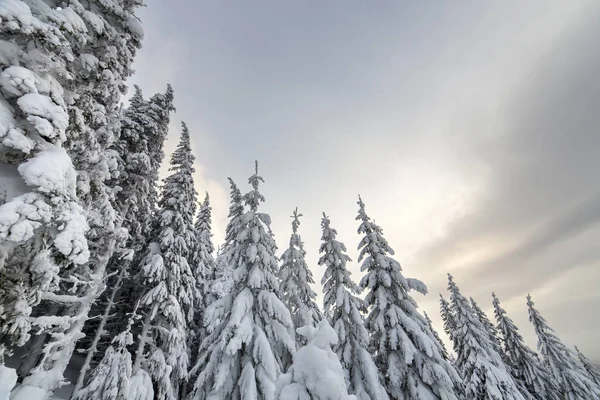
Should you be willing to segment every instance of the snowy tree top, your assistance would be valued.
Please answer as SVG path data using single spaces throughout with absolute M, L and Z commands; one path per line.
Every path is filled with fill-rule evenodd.
M 299 218 L 303 216 L 303 214 L 298 213 L 298 208 L 296 207 L 291 217 L 292 219 L 293 217 L 292 226 L 292 230 L 293 234 L 296 234 L 297 233 L 300 222 Z
M 248 179 L 248 183 L 254 188 L 244 196 L 244 200 L 253 212 L 256 212 L 260 203 L 265 201 L 264 197 L 259 191 L 259 186 L 260 182 L 264 182 L 264 179 L 258 175 L 258 161 L 255 161 L 255 173 Z

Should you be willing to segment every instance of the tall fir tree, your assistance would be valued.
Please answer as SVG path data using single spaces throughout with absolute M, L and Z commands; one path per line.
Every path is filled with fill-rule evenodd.
M 115 250 L 118 241 L 124 237 L 120 216 L 115 208 L 116 189 L 112 182 L 119 176 L 119 156 L 114 148 L 120 127 L 120 96 L 126 91 L 124 80 L 132 73 L 131 65 L 143 34 L 139 21 L 134 14 L 141 1 L 136 0 L 120 3 L 97 0 L 81 2 L 75 0 L 65 4 L 51 4 L 36 9 L 50 14 L 48 19 L 53 20 L 57 12 L 62 15 L 61 27 L 70 45 L 71 57 L 68 65 L 70 77 L 68 81 L 69 101 L 69 121 L 65 146 L 77 172 L 77 194 L 90 228 L 86 236 L 90 252 L 89 260 L 83 264 L 73 262 L 59 270 L 58 290 L 43 296 L 44 303 L 38 307 L 41 315 L 31 321 L 38 328 L 36 334 L 49 336 L 38 363 L 29 373 L 13 398 L 17 399 L 28 398 L 31 391 L 38 391 L 41 398 L 49 398 L 54 390 L 62 385 L 64 373 L 89 314 L 92 304 L 104 289 L 104 281 L 107 265 Z
M 174 93 L 171 85 L 167 85 L 165 93 L 157 93 L 148 100 L 144 99 L 140 89 L 136 87 L 136 92 L 130 101 L 130 105 L 123 113 L 118 150 L 124 163 L 123 170 L 117 183 L 121 189 L 117 195 L 117 203 L 124 216 L 124 226 L 128 231 L 128 238 L 121 251 L 112 258 L 107 271 L 116 275 L 109 283 L 110 287 L 118 287 L 118 273 L 125 269 L 122 288 L 117 292 L 114 321 L 110 321 L 117 331 L 123 328 L 128 320 L 127 316 L 131 311 L 131 299 L 140 298 L 134 293 L 140 291 L 141 285 L 135 283 L 134 277 L 139 273 L 140 262 L 153 232 L 159 198 L 158 188 L 159 171 L 164 159 L 164 143 L 167 137 L 171 114 L 174 110 Z M 108 291 L 102 300 L 109 296 Z
M 228 221 L 225 234 L 225 240 L 216 259 L 215 274 L 215 281 L 213 282 L 212 291 L 217 298 L 221 298 L 231 291 L 233 283 L 233 271 L 235 267 L 230 262 L 232 247 L 242 227 L 241 218 L 244 213 L 243 197 L 239 189 L 232 179 L 228 178 L 230 185 L 230 203 L 228 217 Z
M 212 210 L 208 193 L 206 193 L 205 198 L 201 205 L 195 225 L 195 231 L 198 244 L 192 258 L 193 271 L 197 282 L 200 295 L 197 302 L 199 309 L 203 309 L 212 303 L 215 299 L 211 289 L 216 277 L 214 251 L 214 246 L 212 240 L 212 230 L 211 226 L 212 222 L 211 218 Z
M 148 100 L 144 99 L 140 87 L 134 86 L 135 92 L 130 101 L 130 105 L 122 114 L 121 131 L 117 147 L 123 166 L 116 183 L 120 189 L 116 197 L 116 204 L 123 217 L 122 227 L 127 229 L 128 236 L 120 245 L 108 264 L 107 289 L 94 304 L 84 330 L 86 336 L 79 346 L 88 352 L 75 386 L 75 392 L 82 386 L 93 357 L 101 356 L 109 345 L 111 336 L 122 330 L 129 319 L 127 315 L 131 312 L 131 303 L 136 297 L 132 295 L 134 283 L 133 277 L 138 271 L 133 270 L 132 266 L 139 266 L 145 246 L 149 243 L 158 199 L 157 189 L 159 168 L 163 157 L 162 150 L 166 136 L 171 113 L 174 109 L 173 104 L 173 90 L 168 84 L 166 92 L 157 94 Z
M 216 271 L 215 260 L 213 254 L 214 250 L 214 246 L 212 242 L 211 223 L 211 209 L 209 196 L 207 192 L 205 198 L 201 204 L 197 219 L 194 227 L 197 240 L 197 247 L 193 252 L 191 261 L 192 271 L 196 281 L 198 298 L 194 299 L 195 309 L 194 319 L 189 325 L 190 330 L 189 341 L 190 355 L 191 361 L 190 365 L 195 365 L 197 359 L 199 346 L 206 335 L 206 330 L 204 326 L 204 310 L 216 300 L 216 294 L 212 291 L 215 284 Z M 189 381 L 180 395 L 181 398 L 185 397 L 189 388 Z M 192 380 L 194 377 L 190 375 L 189 379 Z
M 449 355 L 445 346 L 437 331 L 435 329 L 431 320 L 426 312 L 423 312 L 423 315 L 427 323 L 428 327 L 439 345 L 439 350 L 445 360 L 449 361 Z
M 502 355 L 502 349 L 499 338 L 498 332 L 495 325 L 493 324 L 485 313 L 471 296 L 470 301 L 471 305 L 476 314 L 483 326 L 485 331 L 489 337 L 490 341 L 494 347 L 494 349 L 498 354 Z
M 263 180 L 256 171 L 248 180 L 253 189 L 242 198 L 249 209 L 240 216 L 237 235 L 233 238 L 228 256 L 231 264 L 235 269 L 233 273 L 234 285 L 232 291 L 216 301 L 207 308 L 205 319 L 208 335 L 200 347 L 198 362 L 191 373 L 199 372 L 190 399 L 242 399 L 273 400 L 275 393 L 275 383 L 282 368 L 282 359 L 295 351 L 295 343 L 289 333 L 292 323 L 289 311 L 278 297 L 277 260 L 275 256 L 275 244 L 269 228 L 270 216 L 259 212 L 258 207 L 266 199 L 259 191 L 259 185 Z
M 600 372 L 599 368 L 592 363 L 579 349 L 576 345 L 575 347 L 576 353 L 579 361 L 587 373 L 590 378 L 598 385 L 600 385 Z
M 159 213 L 154 236 L 154 242 L 150 244 L 138 278 L 143 282 L 147 289 L 140 301 L 145 313 L 142 332 L 140 336 L 135 358 L 134 374 L 142 367 L 146 368 L 153 379 L 156 389 L 156 398 L 160 400 L 177 398 L 181 382 L 188 378 L 188 351 L 187 345 L 188 323 L 192 320 L 197 289 L 191 267 L 188 262 L 192 251 L 197 247 L 193 223 L 196 205 L 196 192 L 193 185 L 194 157 L 191 150 L 189 130 L 183 122 L 180 142 L 171 157 L 171 168 L 172 174 L 165 178 L 161 197 L 159 203 Z
M 366 213 L 364 204 L 359 196 L 359 211 L 356 219 L 361 222 L 357 233 L 363 236 L 359 245 L 359 263 L 362 259 L 361 270 L 366 272 L 360 283 L 361 288 L 368 290 L 365 299 L 369 308 L 369 313 L 365 322 L 366 327 L 370 334 L 372 350 L 374 354 L 376 364 L 384 375 L 384 381 L 388 394 L 395 399 L 427 397 L 434 399 L 456 399 L 455 389 L 461 381 L 454 369 L 443 357 L 440 353 L 434 337 L 427 326 L 427 321 L 417 312 L 417 302 L 408 294 L 412 289 L 426 294 L 425 284 L 417 280 L 405 278 L 402 274 L 400 264 L 393 258 L 394 252 L 382 235 L 382 229 L 372 221 Z
M 29 2 L 14 0 L 0 6 L 0 39 L 4 50 L 0 56 L 0 114 L 2 118 L 0 129 L 0 162 L 2 169 L 0 184 L 4 190 L 0 207 L 0 332 L 4 337 L 0 349 L 0 363 L 3 363 L 4 353 L 26 344 L 37 325 L 33 324 L 32 312 L 45 295 L 59 290 L 59 271 L 70 265 L 83 265 L 89 260 L 90 253 L 86 235 L 88 228 L 86 216 L 77 192 L 77 174 L 72 158 L 66 151 L 72 133 L 69 129 L 69 113 L 73 106 L 71 100 L 71 88 L 73 61 L 77 56 L 74 42 L 67 31 L 76 30 L 68 16 L 72 10 L 52 7 L 30 7 Z
M 557 382 L 560 388 L 562 398 L 566 400 L 585 399 L 600 399 L 600 387 L 591 380 L 583 369 L 579 367 L 567 348 L 548 325 L 544 318 L 535 307 L 530 295 L 527 295 L 527 302 L 529 319 L 533 326 L 538 338 L 538 349 L 543 358 L 545 364 Z
M 537 356 L 525 343 L 517 327 L 501 306 L 498 297 L 494 293 L 492 294 L 493 300 L 494 312 L 497 323 L 497 327 L 503 346 L 504 359 L 506 363 L 510 368 L 515 380 L 521 382 L 532 397 L 539 400 L 558 400 L 561 398 L 555 381 L 550 373 L 540 362 Z
M 327 319 L 337 335 L 339 341 L 331 346 L 341 363 L 348 392 L 355 395 L 358 400 L 375 400 L 388 398 L 386 391 L 380 381 L 380 374 L 369 351 L 369 336 L 364 324 L 363 314 L 367 309 L 365 301 L 359 297 L 360 290 L 351 277 L 346 265 L 352 260 L 346 253 L 346 248 L 344 244 L 336 239 L 337 231 L 330 226 L 330 220 L 324 213 L 321 222 L 322 233 L 319 259 L 318 264 L 325 269 L 322 281 L 324 297 L 324 311 Z
M 200 205 L 199 212 L 194 227 L 196 238 L 197 246 L 192 255 L 191 261 L 193 272 L 198 288 L 198 296 L 195 302 L 196 304 L 195 325 L 197 325 L 198 329 L 202 329 L 203 323 L 202 324 L 203 314 L 200 312 L 215 300 L 215 296 L 212 290 L 216 275 L 216 263 L 214 255 L 214 246 L 212 240 L 212 210 L 208 191 L 203 201 Z
M 305 260 L 306 252 L 304 249 L 304 244 L 298 231 L 301 215 L 296 208 L 293 213 L 292 218 L 292 232 L 288 247 L 281 257 L 281 266 L 279 270 L 278 275 L 280 281 L 279 290 L 279 297 L 290 311 L 294 328 L 295 329 L 308 325 L 316 327 L 323 318 L 322 314 L 316 302 L 316 294 L 309 285 L 314 284 L 313 276 Z M 301 338 L 297 338 L 298 343 L 305 344 Z
M 503 361 L 501 355 L 497 353 L 490 339 L 489 335 L 469 301 L 462 295 L 458 287 L 454 282 L 452 276 L 448 273 L 448 288 L 456 327 L 452 334 L 457 356 L 456 365 L 463 378 L 465 398 L 470 399 L 493 400 L 523 400 L 524 398 Z

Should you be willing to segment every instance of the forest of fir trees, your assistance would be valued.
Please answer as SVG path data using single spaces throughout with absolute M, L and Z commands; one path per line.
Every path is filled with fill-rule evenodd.
M 347 266 L 351 260 L 328 215 L 322 214 L 318 265 L 325 271 L 321 281 L 324 304 L 317 304 L 316 284 L 301 236 L 302 215 L 296 208 L 292 214 L 289 240 L 279 256 L 261 188 L 264 181 L 256 165 L 245 189 L 229 179 L 231 191 L 225 240 L 214 250 L 209 194 L 199 197 L 193 181 L 194 163 L 188 127 L 182 122 L 177 149 L 165 160 L 164 145 L 175 104 L 172 87 L 148 97 L 136 86 L 126 105 L 122 105 L 135 56 L 144 34 L 137 13 L 141 0 L 1 0 L 0 11 L 0 400 L 50 400 L 54 395 L 73 400 L 375 400 L 443 400 L 600 399 L 600 371 L 576 348 L 567 348 L 528 297 L 523 303 L 538 339 L 537 349 L 530 349 L 494 293 L 489 300 L 494 314 L 489 318 L 473 299 L 467 299 L 449 274 L 447 295 L 440 295 L 440 313 L 451 348 L 447 348 L 427 315 L 419 311 L 413 292 L 427 294 L 425 283 L 405 276 L 381 227 L 370 218 L 364 201 L 358 197 L 356 222 L 361 280 L 354 280 Z M 159 183 L 159 169 L 166 160 L 170 166 L 167 176 Z M 66 373 L 76 370 L 76 377 L 67 382 Z

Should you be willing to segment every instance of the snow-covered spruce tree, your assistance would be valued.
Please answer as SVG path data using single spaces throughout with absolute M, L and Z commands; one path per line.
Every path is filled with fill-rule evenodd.
M 508 317 L 505 310 L 501 307 L 500 302 L 494 292 L 492 295 L 495 316 L 497 323 L 497 327 L 503 346 L 503 351 L 505 363 L 511 368 L 511 372 L 516 381 L 522 382 L 526 389 L 533 398 L 541 400 L 559 400 L 560 396 L 556 385 L 550 373 L 540 362 L 537 356 L 525 343 L 516 326 L 510 317 Z
M 499 338 L 499 335 L 495 325 L 491 322 L 487 316 L 471 296 L 470 301 L 471 305 L 476 314 L 483 326 L 495 350 L 498 354 L 502 355 L 502 349 Z
M 215 269 L 214 246 L 212 240 L 211 215 L 212 211 L 208 193 L 206 193 L 205 198 L 201 205 L 195 225 L 195 232 L 197 239 L 197 247 L 192 256 L 192 270 L 196 279 L 199 291 L 199 296 L 197 300 L 198 308 L 203 309 L 212 303 L 215 299 L 211 289 L 215 279 Z M 201 318 L 200 313 L 196 316 Z
M 200 344 L 206 335 L 206 330 L 203 323 L 204 311 L 216 298 L 213 288 L 215 280 L 215 271 L 214 246 L 212 242 L 211 223 L 211 207 L 208 193 L 206 193 L 205 199 L 201 205 L 195 225 L 195 232 L 197 240 L 197 246 L 192 253 L 191 260 L 192 272 L 196 281 L 198 297 L 194 299 L 195 308 L 193 321 L 189 325 L 189 331 L 190 365 L 195 365 Z M 183 390 L 180 394 L 180 397 L 184 397 L 188 389 L 189 381 Z
M 568 349 L 555 334 L 553 329 L 549 327 L 546 321 L 536 309 L 530 295 L 527 295 L 527 302 L 529 314 L 529 319 L 533 326 L 538 338 L 538 349 L 544 361 L 545 365 L 553 376 L 559 386 L 562 398 L 566 400 L 585 399 L 600 399 L 600 387 L 591 380 L 583 368 L 580 368 L 577 363 L 572 357 Z
M 364 324 L 363 312 L 366 312 L 366 303 L 358 296 L 360 289 L 352 280 L 346 265 L 351 260 L 347 254 L 345 245 L 336 239 L 337 231 L 331 227 L 329 218 L 324 213 L 321 221 L 322 233 L 320 251 L 321 255 L 318 262 L 325 270 L 322 280 L 324 299 L 324 310 L 329 322 L 337 334 L 338 340 L 332 347 L 341 363 L 348 392 L 355 395 L 358 400 L 369 400 L 388 399 L 387 394 L 380 381 L 380 374 L 368 350 L 369 342 L 369 336 Z
M 479 318 L 469 302 L 461 293 L 458 287 L 454 282 L 452 276 L 448 273 L 448 287 L 456 328 L 452 334 L 455 346 L 455 351 L 457 355 L 456 365 L 463 378 L 464 390 L 466 399 L 498 400 L 523 400 L 524 396 L 520 392 L 514 380 L 503 361 L 501 355 L 496 352 L 487 332 Z
M 39 362 L 25 379 L 13 398 L 20 399 L 29 397 L 32 391 L 37 392 L 39 397 L 47 398 L 62 382 L 64 372 L 94 300 L 104 288 L 104 277 L 107 263 L 114 251 L 117 241 L 124 236 L 119 217 L 114 208 L 115 189 L 110 182 L 119 175 L 118 154 L 112 149 L 119 129 L 119 96 L 125 91 L 124 79 L 131 74 L 131 64 L 143 34 L 139 22 L 133 14 L 140 2 L 132 1 L 123 3 L 101 0 L 81 2 L 74 0 L 66 4 L 44 3 L 44 7 L 31 7 L 45 14 L 45 19 L 57 23 L 70 45 L 68 63 L 69 78 L 65 87 L 69 94 L 68 99 L 69 122 L 67 126 L 65 147 L 77 172 L 77 194 L 90 228 L 86 235 L 90 251 L 89 261 L 83 265 L 74 262 L 59 271 L 58 290 L 41 296 L 45 303 L 37 307 L 39 316 L 31 321 L 40 334 L 49 334 L 50 340 L 45 345 Z M 44 124 L 47 130 L 51 124 Z M 48 312 L 58 309 L 58 313 Z
M 600 385 L 600 370 L 581 352 L 577 346 L 573 348 L 575 348 L 579 361 L 587 373 L 590 378 L 598 385 Z
M 427 323 L 428 327 L 439 345 L 439 349 L 440 353 L 445 358 L 443 359 L 449 360 L 449 356 L 446 348 L 438 333 L 434 328 L 431 320 L 425 311 L 424 313 L 423 311 L 423 315 Z
M 280 286 L 279 287 L 279 296 L 291 313 L 293 325 L 295 329 L 308 325 L 315 327 L 323 318 L 321 311 L 315 301 L 316 297 L 316 293 L 311 288 L 310 284 L 314 284 L 314 279 L 305 259 L 306 253 L 301 237 L 298 232 L 301 215 L 296 208 L 293 213 L 292 218 L 292 232 L 288 247 L 281 257 L 281 267 L 279 271 Z M 304 344 L 303 338 L 297 338 L 298 343 Z
M 71 62 L 74 58 L 72 43 L 65 33 L 74 26 L 68 16 L 69 10 L 46 7 L 31 7 L 23 0 L 4 1 L 0 9 L 0 46 L 3 50 L 0 56 L 0 150 L 1 185 L 4 193 L 0 211 L 0 334 L 4 336 L 0 349 L 0 364 L 5 352 L 28 341 L 32 328 L 31 309 L 40 302 L 44 294 L 58 290 L 58 271 L 69 264 L 85 264 L 89 257 L 88 243 L 85 236 L 88 226 L 76 192 L 76 171 L 71 158 L 64 149 L 69 137 L 69 109 L 72 97 L 69 91 Z
M 366 213 L 364 204 L 359 196 L 359 211 L 356 219 L 361 222 L 357 232 L 363 236 L 358 247 L 360 251 L 359 258 L 362 263 L 361 270 L 366 272 L 360 283 L 361 288 L 369 290 L 365 298 L 369 309 L 369 313 L 364 324 L 369 332 L 376 365 L 383 374 L 385 387 L 389 395 L 395 399 L 413 398 L 456 399 L 455 388 L 461 381 L 454 368 L 440 354 L 436 340 L 428 328 L 425 319 L 417 312 L 417 302 L 409 295 L 410 289 L 426 293 L 426 286 L 418 280 L 405 278 L 402 274 L 400 264 L 393 258 L 394 252 L 382 235 L 382 229 L 371 220 Z
M 132 295 L 134 281 L 130 278 L 139 271 L 132 270 L 131 265 L 139 266 L 145 247 L 150 239 L 158 196 L 157 190 L 158 170 L 163 157 L 162 150 L 171 113 L 173 109 L 173 89 L 168 85 L 165 94 L 156 94 L 149 101 L 143 98 L 141 89 L 136 86 L 128 108 L 123 112 L 120 136 L 116 146 L 123 165 L 116 183 L 121 189 L 116 195 L 116 209 L 122 213 L 123 226 L 128 232 L 128 238 L 115 253 L 107 267 L 107 272 L 112 275 L 108 278 L 108 288 L 94 304 L 90 313 L 91 317 L 84 328 L 85 337 L 79 346 L 87 351 L 87 356 L 75 386 L 75 392 L 82 386 L 93 357 L 100 358 L 116 333 L 123 330 L 131 310 L 132 299 L 139 298 Z
M 71 398 L 74 400 L 129 400 L 125 396 L 128 388 L 132 373 L 132 367 L 131 354 L 126 348 L 134 343 L 131 328 L 138 318 L 138 316 L 135 311 L 130 318 L 127 326 L 125 330 L 114 337 L 111 344 L 106 350 L 102 359 L 92 372 L 90 379 L 86 386 L 81 389 L 74 392 Z
M 357 400 L 355 396 L 348 393 L 342 367 L 338 358 L 330 347 L 338 343 L 338 337 L 327 321 L 323 319 L 316 328 L 311 324 L 297 329 L 298 333 L 305 337 L 307 344 L 298 350 L 294 356 L 294 360 L 288 372 L 280 376 L 277 382 L 276 400 L 306 400 L 310 399 L 327 400 Z M 248 399 L 257 398 L 255 393 L 245 393 Z M 384 397 L 376 397 L 379 399 Z
M 210 305 L 205 312 L 205 323 L 209 333 L 200 347 L 198 361 L 191 373 L 199 372 L 190 398 L 195 400 L 206 399 L 242 399 L 273 400 L 275 393 L 275 382 L 282 368 L 281 361 L 287 354 L 295 352 L 295 343 L 289 332 L 292 326 L 290 313 L 277 295 L 279 282 L 276 275 L 277 261 L 274 252 L 275 243 L 269 232 L 270 217 L 258 211 L 259 204 L 265 200 L 259 189 L 259 183 L 264 180 L 256 173 L 248 179 L 253 189 L 242 198 L 249 209 L 240 216 L 238 232 L 232 242 L 229 257 L 231 265 L 235 267 L 233 274 L 234 283 L 232 291 Z
M 235 267 L 230 263 L 230 259 L 232 247 L 235 243 L 235 240 L 240 231 L 242 226 L 241 222 L 241 218 L 244 213 L 243 197 L 239 189 L 232 179 L 228 178 L 230 185 L 230 204 L 228 218 L 225 235 L 225 240 L 216 258 L 215 273 L 215 280 L 213 283 L 212 291 L 217 298 L 221 298 L 231 291 L 233 283 L 233 271 Z
M 193 185 L 194 157 L 191 151 L 189 131 L 186 125 L 182 122 L 182 132 L 180 141 L 170 160 L 172 174 L 165 178 L 162 193 L 159 202 L 159 212 L 153 241 L 149 246 L 138 277 L 147 289 L 140 301 L 145 314 L 143 325 L 135 357 L 134 374 L 143 366 L 149 371 L 156 388 L 156 399 L 177 399 L 180 385 L 188 376 L 188 348 L 187 344 L 188 324 L 193 318 L 194 299 L 198 297 L 195 280 L 188 260 L 196 246 L 196 240 L 193 222 L 196 205 L 196 192 Z
M 443 322 L 444 330 L 453 344 L 453 348 L 455 348 L 454 338 L 453 337 L 453 333 L 456 329 L 456 322 L 453 314 L 452 309 L 448 301 L 444 298 L 442 294 L 440 294 L 440 314 Z

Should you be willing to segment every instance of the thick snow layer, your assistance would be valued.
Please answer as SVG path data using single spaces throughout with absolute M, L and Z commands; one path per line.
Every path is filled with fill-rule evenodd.
M 139 19 L 135 17 L 131 16 L 132 17 L 129 17 L 127 21 L 127 25 L 132 34 L 138 38 L 140 40 L 144 38 L 144 33 L 142 25 Z
M 41 151 L 32 158 L 19 166 L 18 169 L 26 184 L 35 188 L 43 193 L 60 195 L 69 198 L 75 197 L 76 192 L 76 173 L 70 157 L 64 149 L 62 148 L 49 145 L 46 150 Z
M 9 396 L 10 392 L 16 384 L 17 380 L 17 374 L 15 370 L 7 367 L 3 365 L 0 365 L 0 400 L 9 400 Z
M 27 240 L 33 236 L 34 230 L 40 227 L 42 223 L 48 223 L 52 216 L 52 211 L 50 207 L 44 200 L 40 194 L 30 192 L 15 198 L 10 201 L 0 206 L 0 240 L 9 240 L 15 242 L 21 242 Z
M 19 150 L 25 153 L 29 153 L 35 144 L 31 139 L 24 135 L 23 130 L 19 127 L 17 125 L 9 104 L 2 98 L 0 98 L 0 140 L 3 145 Z
M 139 370 L 136 374 L 132 376 L 127 387 L 123 396 L 125 399 L 132 400 L 150 400 L 154 399 L 154 392 L 152 382 L 150 377 L 147 372 L 143 370 Z
M 42 136 L 53 138 L 57 136 L 64 140 L 65 136 L 65 131 L 68 125 L 68 116 L 65 109 L 56 103 L 48 96 L 36 93 L 28 93 L 19 98 L 17 102 L 22 111 L 29 115 L 28 119 Z
M 10 400 L 48 400 L 48 395 L 46 390 L 37 387 L 27 386 L 20 386 L 16 389 L 15 389 L 10 398 Z
M 18 29 L 20 25 L 24 30 L 28 30 L 34 27 L 39 27 L 39 21 L 32 16 L 29 6 L 22 1 L 18 0 L 3 0 L 0 9 L 0 24 L 5 24 L 10 29 Z

